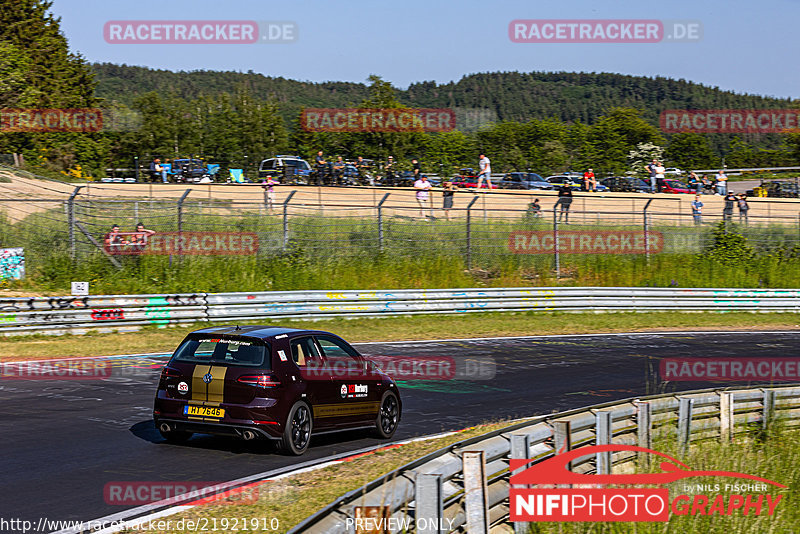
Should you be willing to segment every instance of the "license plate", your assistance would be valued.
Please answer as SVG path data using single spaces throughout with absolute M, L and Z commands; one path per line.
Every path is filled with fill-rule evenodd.
M 184 415 L 190 416 L 194 416 L 218 418 L 224 418 L 225 409 L 220 408 L 204 406 L 188 405 L 184 407 Z

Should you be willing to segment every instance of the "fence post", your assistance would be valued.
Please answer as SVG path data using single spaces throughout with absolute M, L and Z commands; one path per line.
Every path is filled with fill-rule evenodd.
M 558 234 L 558 227 L 557 210 L 554 205 L 553 212 L 553 228 L 554 250 L 554 255 L 555 269 L 557 281 L 560 277 L 560 258 Z
M 648 402 L 637 402 L 637 441 L 639 447 L 652 449 L 652 405 Z M 638 455 L 638 460 L 646 466 L 649 466 L 650 455 L 641 451 Z
M 613 424 L 612 411 L 602 410 L 595 413 L 596 421 L 596 445 L 609 445 L 612 441 L 613 433 L 612 422 Z M 596 454 L 596 474 L 611 474 L 612 462 L 612 456 L 610 451 L 602 452 Z
M 488 492 L 486 480 L 484 451 L 465 451 L 462 456 L 464 480 L 464 492 L 466 523 L 466 531 L 472 534 L 488 534 L 489 527 L 488 500 Z
M 553 424 L 554 448 L 554 454 L 558 455 L 569 451 L 572 449 L 571 436 L 571 422 L 567 420 L 568 421 L 554 421 Z M 571 462 L 566 465 L 566 469 L 571 470 L 572 466 Z
M 182 242 L 183 220 L 183 203 L 187 196 L 191 193 L 192 189 L 187 189 L 180 198 L 177 202 L 177 217 L 178 237 L 177 250 L 179 257 L 182 257 Z M 170 254 L 170 264 L 172 257 Z
M 76 186 L 69 198 L 67 202 L 68 208 L 69 241 L 71 261 L 75 261 L 76 255 L 75 225 L 74 200 L 83 186 Z
M 730 392 L 720 392 L 720 436 L 722 442 L 728 442 L 732 441 L 735 431 L 734 406 L 734 395 Z
M 138 183 L 139 181 L 140 174 L 139 167 L 139 158 L 138 156 L 134 156 L 134 174 L 135 182 Z
M 530 459 L 530 434 L 511 434 L 510 451 L 510 459 L 516 459 L 526 460 Z M 514 534 L 527 534 L 529 530 L 528 522 L 513 522 Z M 525 470 L 527 466 L 515 470 L 517 473 Z M 511 475 L 517 474 L 515 472 L 508 473 Z
M 776 391 L 769 389 L 764 391 L 763 405 L 762 426 L 764 430 L 768 429 L 773 420 L 775 415 L 776 399 Z
M 286 199 L 283 203 L 283 238 L 282 251 L 285 252 L 288 244 L 289 236 L 288 213 L 288 207 L 289 203 L 297 190 L 292 190 L 289 194 Z
M 692 412 L 694 399 L 687 397 L 680 397 L 679 400 L 678 427 L 678 444 L 681 451 L 684 452 L 688 447 L 691 437 Z
M 478 199 L 477 194 L 469 203 L 466 209 L 466 266 L 469 271 L 472 267 L 472 257 L 471 234 L 471 209 L 474 204 Z
M 379 251 L 383 252 L 384 235 L 383 226 L 382 210 L 382 206 L 389 196 L 391 194 L 387 192 L 377 204 L 376 208 L 377 208 L 378 234 Z
M 415 482 L 415 522 L 418 534 L 443 534 L 444 530 L 442 529 L 443 517 L 443 496 L 441 475 L 424 473 L 417 474 Z M 426 520 L 422 523 L 420 519 Z
M 650 256 L 649 249 L 650 249 L 649 242 L 649 226 L 648 215 L 647 211 L 653 199 L 651 197 L 646 203 L 643 209 L 643 218 L 645 250 L 646 261 L 649 265 Z

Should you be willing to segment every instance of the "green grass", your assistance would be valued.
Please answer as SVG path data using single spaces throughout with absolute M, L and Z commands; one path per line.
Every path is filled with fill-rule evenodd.
M 187 209 L 183 230 L 257 232 L 260 244 L 257 256 L 118 257 L 124 267 L 117 269 L 78 232 L 77 262 L 70 259 L 64 209 L 35 214 L 14 225 L 0 218 L 0 246 L 25 246 L 27 279 L 19 282 L 4 282 L 0 287 L 33 292 L 65 293 L 73 280 L 90 281 L 92 294 L 176 293 L 324 289 L 371 289 L 546 286 L 563 285 L 591 286 L 720 287 L 800 287 L 800 237 L 795 227 L 730 227 L 743 235 L 753 254 L 735 261 L 723 261 L 700 252 L 714 246 L 713 227 L 654 227 L 665 235 L 665 252 L 646 258 L 642 255 L 561 255 L 560 272 L 556 275 L 553 255 L 513 254 L 508 250 L 508 233 L 514 230 L 548 230 L 551 224 L 540 220 L 475 220 L 472 230 L 470 254 L 466 251 L 464 221 L 425 221 L 387 217 L 384 226 L 384 247 L 380 251 L 376 220 L 370 217 L 333 219 L 310 216 L 290 218 L 290 240 L 284 247 L 281 217 L 231 211 L 228 217 L 213 217 L 195 208 Z M 109 223 L 118 222 L 113 212 L 89 228 L 100 241 Z M 635 229 L 639 227 L 606 224 L 599 225 L 570 225 L 569 230 Z M 174 216 L 164 218 L 156 230 L 175 231 Z M 142 201 L 144 215 L 162 214 L 157 205 L 147 213 Z

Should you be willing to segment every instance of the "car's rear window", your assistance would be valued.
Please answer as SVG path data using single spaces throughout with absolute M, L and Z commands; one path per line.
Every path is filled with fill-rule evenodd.
M 270 362 L 266 355 L 270 354 L 269 345 L 259 339 L 227 338 L 212 335 L 194 337 L 186 340 L 180 345 L 174 354 L 172 360 L 174 362 L 261 367 L 269 367 Z

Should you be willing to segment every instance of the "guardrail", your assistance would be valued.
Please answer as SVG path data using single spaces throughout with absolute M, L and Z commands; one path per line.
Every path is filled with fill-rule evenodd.
M 800 289 L 624 288 L 572 287 L 526 288 L 348 291 L 308 291 L 174 294 L 170 295 L 114 295 L 79 297 L 0 298 L 0 334 L 13 335 L 28 333 L 77 333 L 94 328 L 129 329 L 143 326 L 216 321 L 230 322 L 290 318 L 313 319 L 332 317 L 372 317 L 420 314 L 452 314 L 476 312 L 522 312 L 526 311 L 603 312 L 696 311 L 800 312 Z
M 468 532 L 472 534 L 485 534 L 499 527 L 509 527 L 509 459 L 533 460 L 534 464 L 561 453 L 588 445 L 620 444 L 651 448 L 653 435 L 666 431 L 676 439 L 682 450 L 694 440 L 716 438 L 727 440 L 752 429 L 752 424 L 764 426 L 781 420 L 787 427 L 800 425 L 800 386 L 772 388 L 710 389 L 643 397 L 595 405 L 575 410 L 537 417 L 529 421 L 456 443 L 412 462 L 339 498 L 324 509 L 296 525 L 289 533 L 340 534 L 351 532 L 354 518 L 373 517 L 392 517 L 399 524 L 423 517 L 427 525 L 449 526 L 425 532 Z M 573 460 L 571 467 L 574 472 L 608 474 L 622 469 L 639 458 L 635 452 L 595 454 Z M 514 532 L 528 532 L 528 524 L 514 523 Z

